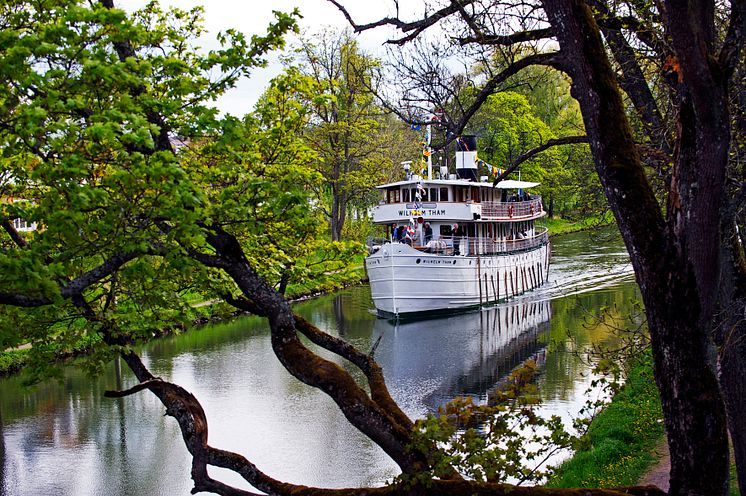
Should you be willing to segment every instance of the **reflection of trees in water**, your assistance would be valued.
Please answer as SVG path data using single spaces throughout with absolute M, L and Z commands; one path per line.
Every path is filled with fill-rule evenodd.
M 570 399 L 576 387 L 571 379 L 580 377 L 588 368 L 586 353 L 593 346 L 605 346 L 611 344 L 615 338 L 609 325 L 633 328 L 639 327 L 639 321 L 635 320 L 639 313 L 637 306 L 639 299 L 639 292 L 635 283 L 627 283 L 613 287 L 613 291 L 596 291 L 552 300 L 552 311 L 551 330 L 549 336 L 549 352 L 540 386 L 545 401 Z
M 333 312 L 336 319 L 338 333 L 340 337 L 345 338 L 349 333 L 349 324 L 345 318 L 346 298 L 341 294 L 336 294 L 332 302 Z

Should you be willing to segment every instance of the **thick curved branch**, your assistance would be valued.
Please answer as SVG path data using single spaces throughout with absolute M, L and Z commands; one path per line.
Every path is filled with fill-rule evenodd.
M 378 488 L 324 489 L 288 484 L 269 477 L 242 455 L 212 447 L 208 443 L 208 422 L 205 412 L 198 400 L 190 393 L 179 386 L 154 377 L 149 373 L 137 355 L 130 353 L 122 356 L 138 377 L 143 376 L 142 383 L 123 391 L 105 391 L 104 396 L 111 398 L 122 398 L 147 389 L 157 396 L 166 408 L 166 414 L 177 420 L 186 446 L 192 456 L 192 476 L 195 485 L 192 492 L 206 491 L 222 495 L 254 496 L 258 493 L 241 490 L 212 479 L 207 472 L 208 465 L 232 470 L 243 477 L 249 484 L 268 494 L 302 496 L 353 496 L 400 495 L 411 494 L 411 488 L 403 485 L 392 485 Z M 641 496 L 663 496 L 663 492 L 653 487 L 636 487 L 612 489 L 563 489 L 529 488 L 469 481 L 432 480 L 428 487 L 427 494 L 436 495 L 453 495 L 468 494 L 472 495 L 553 496 L 619 496 L 623 494 Z
M 24 248 L 28 247 L 28 243 L 18 232 L 9 220 L 3 219 L 1 224 L 3 229 L 5 230 L 15 244 L 20 248 Z
M 260 496 L 256 493 L 241 490 L 212 479 L 207 472 L 207 465 L 233 470 L 254 487 L 268 494 L 301 496 L 306 495 L 343 495 L 384 494 L 393 492 L 388 488 L 371 489 L 321 489 L 285 483 L 268 476 L 242 455 L 236 453 L 215 448 L 208 444 L 208 421 L 204 410 L 196 397 L 181 387 L 152 376 L 136 353 L 122 353 L 122 357 L 141 382 L 127 390 L 119 391 L 106 391 L 103 396 L 111 398 L 122 398 L 147 389 L 155 394 L 166 408 L 166 414 L 174 418 L 178 423 L 186 446 L 193 458 L 192 465 L 193 493 L 204 491 L 227 496 Z
M 403 428 L 409 430 L 413 429 L 414 425 L 411 420 L 400 408 L 391 396 L 384 379 L 383 371 L 372 355 L 363 353 L 347 342 L 323 332 L 300 316 L 295 315 L 296 329 L 315 344 L 344 358 L 357 366 L 366 376 L 371 392 L 371 398 Z
M 539 146 L 525 152 L 518 157 L 499 175 L 493 180 L 493 187 L 506 178 L 511 173 L 515 171 L 519 165 L 540 153 L 550 148 L 557 146 L 572 144 L 588 143 L 588 136 L 570 136 L 547 141 Z
M 507 46 L 530 41 L 537 41 L 549 38 L 553 36 L 553 30 L 549 28 L 517 32 L 506 35 L 492 35 L 482 34 L 468 37 L 458 38 L 457 41 L 462 46 L 475 43 L 480 45 Z
M 79 295 L 87 288 L 113 274 L 128 262 L 147 253 L 137 252 L 131 252 L 127 253 L 117 253 L 113 255 L 98 266 L 80 275 L 72 280 L 60 289 L 60 296 L 64 299 L 71 299 Z M 0 304 L 16 306 L 28 308 L 46 306 L 55 302 L 52 298 L 41 296 L 30 296 L 13 293 L 0 293 Z
M 265 474 L 246 458 L 238 454 L 214 448 L 208 445 L 208 422 L 205 412 L 198 400 L 190 393 L 179 386 L 154 377 L 149 373 L 137 355 L 129 353 L 122 355 L 126 362 L 142 382 L 126 391 L 108 391 L 104 393 L 106 397 L 121 398 L 147 389 L 156 395 L 166 408 L 166 414 L 176 419 L 179 424 L 186 446 L 193 457 L 192 476 L 195 482 L 195 491 L 209 491 L 223 495 L 251 495 L 255 493 L 239 490 L 211 479 L 207 474 L 207 465 L 230 469 L 239 474 L 254 487 L 270 494 L 305 496 L 330 496 L 399 495 L 410 494 L 408 486 L 393 485 L 379 488 L 338 489 L 324 489 L 299 486 L 278 481 Z M 519 487 L 502 484 L 481 483 L 472 481 L 432 480 L 426 493 L 434 495 L 451 495 L 468 494 L 472 495 L 553 496 L 618 496 L 622 495 L 651 496 L 664 496 L 664 492 L 652 486 L 608 489 L 556 489 Z
M 409 451 L 408 447 L 411 437 L 411 430 L 399 423 L 396 415 L 389 412 L 369 397 L 367 392 L 360 387 L 351 375 L 340 366 L 313 353 L 300 341 L 294 315 L 287 301 L 256 273 L 247 260 L 237 238 L 216 226 L 207 236 L 207 241 L 226 263 L 225 271 L 234 281 L 245 296 L 256 305 L 261 313 L 267 315 L 270 325 L 273 349 L 277 357 L 289 372 L 304 383 L 322 390 L 333 399 L 350 423 L 373 440 L 406 472 L 413 472 L 424 463 L 424 456 Z

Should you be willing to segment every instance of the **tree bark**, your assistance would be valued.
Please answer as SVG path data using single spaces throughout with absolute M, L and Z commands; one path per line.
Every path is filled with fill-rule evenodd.
M 722 136 L 718 135 L 715 144 L 703 147 L 685 114 L 681 121 L 679 157 L 677 161 L 681 181 L 669 199 L 668 223 L 664 219 L 640 162 L 619 89 L 591 11 L 583 0 L 544 0 L 550 23 L 554 26 L 572 81 L 573 96 L 579 101 L 598 174 L 628 249 L 645 304 L 652 341 L 656 381 L 660 390 L 671 455 L 671 495 L 724 495 L 727 485 L 727 440 L 723 403 L 714 374 L 706 363 L 706 331 L 711 322 L 713 294 L 718 276 L 707 272 L 717 260 L 717 215 L 718 205 L 712 208 L 712 196 L 722 192 L 724 163 L 722 159 Z M 707 161 L 708 171 L 698 191 L 692 192 L 690 172 L 693 157 Z M 720 130 L 721 126 L 702 122 L 711 130 Z M 714 229 L 714 239 L 701 240 Z M 682 198 L 681 188 L 687 188 Z

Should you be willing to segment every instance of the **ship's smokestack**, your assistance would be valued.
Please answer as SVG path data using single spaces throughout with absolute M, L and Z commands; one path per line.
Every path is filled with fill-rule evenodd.
M 459 137 L 456 141 L 456 171 L 459 178 L 478 182 L 478 173 L 476 161 L 477 153 L 477 138 L 473 135 L 466 135 Z

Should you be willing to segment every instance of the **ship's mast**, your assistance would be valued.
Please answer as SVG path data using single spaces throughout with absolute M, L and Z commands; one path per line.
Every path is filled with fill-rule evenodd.
M 430 145 L 431 143 L 431 137 L 432 129 L 431 124 L 426 124 L 426 139 L 427 161 L 427 179 L 432 181 L 432 150 Z

